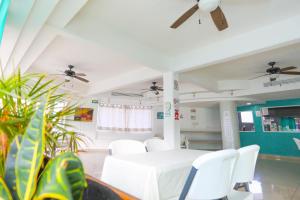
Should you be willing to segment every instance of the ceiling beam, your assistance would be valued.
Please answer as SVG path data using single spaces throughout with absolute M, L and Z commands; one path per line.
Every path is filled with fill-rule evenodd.
M 23 57 L 24 56 L 41 29 L 49 16 L 59 2 L 58 0 L 54 0 L 52 1 L 36 1 L 32 7 L 32 8 L 28 14 L 27 20 L 26 21 L 22 29 L 19 34 L 16 42 L 14 45 L 13 49 L 8 56 L 8 59 L 6 63 L 2 63 L 4 64 L 4 74 L 8 75 L 14 71 L 16 67 L 19 67 L 20 62 Z
M 273 93 L 291 91 L 295 90 L 295 91 L 300 89 L 300 83 L 295 83 L 279 85 L 276 86 L 264 87 L 263 83 L 267 81 L 259 81 L 260 84 L 257 83 L 252 85 L 251 88 L 250 88 L 246 90 L 239 90 L 234 92 L 234 96 L 236 97 L 249 96 L 263 94 Z
M 9 57 L 9 58 L 4 66 L 4 73 L 7 75 L 13 72 L 16 67 L 20 67 L 22 72 L 25 72 L 37 58 L 53 40 L 56 36 L 56 32 L 49 30 L 45 25 L 48 21 L 51 22 L 58 20 L 56 25 L 63 27 L 68 24 L 71 19 L 75 16 L 82 7 L 86 4 L 87 0 L 77 0 L 76 2 L 71 0 L 66 0 L 62 1 L 58 0 L 54 0 L 52 1 L 36 1 L 29 12 L 27 18 L 19 35 L 15 36 L 17 39 L 15 44 L 13 44 L 13 49 L 9 54 L 4 54 Z M 20 7 L 18 10 L 22 10 Z M 12 23 L 17 23 L 13 21 Z M 11 46 L 12 44 L 7 44 Z M 17 19 L 13 19 L 16 21 Z M 9 35 L 6 37 L 10 37 Z
M 6 67 L 9 60 L 12 55 L 16 45 L 24 27 L 29 16 L 32 10 L 33 6 L 35 2 L 34 0 L 26 0 L 28 1 L 20 0 L 15 0 L 10 2 L 10 6 L 9 6 L 7 18 L 2 41 L 0 52 L 1 62 L 1 66 L 3 70 Z
M 118 53 L 125 56 L 131 60 L 135 62 L 156 70 L 163 72 L 169 71 L 168 66 L 167 68 L 170 58 L 162 53 L 143 44 L 128 36 L 118 32 L 115 32 L 101 24 L 102 28 L 101 32 L 97 32 L 89 33 L 91 32 L 78 33 L 77 31 L 70 28 L 61 28 L 51 25 L 47 25 L 54 30 L 56 29 L 58 35 L 60 35 L 64 37 L 71 38 L 92 44 L 100 47 L 101 48 L 109 49 L 116 53 Z
M 130 72 L 116 76 L 113 78 L 102 80 L 93 84 L 89 89 L 87 93 L 89 94 L 87 95 L 93 95 L 110 91 L 118 88 L 137 83 L 155 79 L 162 76 L 162 73 L 156 70 L 154 70 L 146 67 L 141 69 L 140 69 Z
M 181 81 L 190 82 L 195 84 L 209 91 L 213 92 L 217 92 L 218 90 L 218 88 L 217 81 L 210 77 L 200 76 L 195 76 L 192 74 L 180 74 L 180 77 L 179 77 Z
M 200 68 L 207 67 L 216 64 L 225 62 L 247 56 L 252 55 L 280 47 L 286 46 L 291 44 L 300 42 L 300 31 L 299 27 L 300 21 L 300 14 L 298 16 L 274 23 L 252 31 L 232 37 L 228 39 L 208 45 L 208 46 L 199 48 L 187 53 L 177 57 L 172 60 L 172 64 L 170 64 L 169 68 L 179 72 Z

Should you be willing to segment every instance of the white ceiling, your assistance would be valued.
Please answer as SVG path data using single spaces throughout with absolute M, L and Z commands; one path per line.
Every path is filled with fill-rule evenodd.
M 125 57 L 117 54 L 106 49 L 99 48 L 99 46 L 94 45 L 91 43 L 81 41 L 69 38 L 62 37 L 60 36 L 55 39 L 41 55 L 32 65 L 30 71 L 41 72 L 51 74 L 57 74 L 62 71 L 66 70 L 68 65 L 70 64 L 75 66 L 74 70 L 77 72 L 82 72 L 88 75 L 86 78 L 90 80 L 92 84 L 99 80 L 103 80 L 108 79 L 115 76 L 142 68 L 144 67 L 131 61 Z
M 277 62 L 277 66 L 284 67 L 290 66 L 294 66 L 298 67 L 297 71 L 300 71 L 300 42 L 292 45 L 285 47 L 257 54 L 227 62 L 209 66 L 209 67 L 194 70 L 183 73 L 180 75 L 190 77 L 200 80 L 205 78 L 205 81 L 210 80 L 211 83 L 222 80 L 247 80 L 263 74 L 268 67 L 269 69 L 268 62 L 274 61 Z M 284 77 L 289 77 L 288 75 Z
M 269 100 L 276 100 L 287 99 L 300 98 L 300 89 L 297 90 L 283 91 L 280 92 L 268 93 L 253 95 L 251 96 L 256 99 L 258 100 L 256 101 L 261 101 L 263 102 Z
M 183 107 L 208 107 L 212 108 L 213 107 L 217 107 L 219 106 L 219 102 L 215 101 L 208 101 L 204 102 L 197 102 L 181 103 L 180 106 Z
M 211 92 L 215 92 L 208 88 L 204 89 L 203 87 L 208 86 L 218 85 L 218 82 L 223 80 L 226 82 L 239 80 L 238 84 L 251 85 L 257 89 L 255 93 L 252 88 L 248 95 L 244 90 L 242 96 L 251 98 L 260 102 L 272 99 L 300 98 L 300 90 L 286 90 L 282 88 L 283 91 L 278 90 L 271 87 L 267 89 L 263 87 L 262 83 L 269 81 L 267 77 L 257 78 L 259 79 L 248 80 L 262 74 L 268 68 L 267 63 L 271 61 L 276 61 L 279 67 L 295 66 L 299 68 L 292 71 L 300 71 L 300 42 L 292 45 L 265 52 L 235 60 L 199 69 L 186 72 L 180 73 L 180 94 L 189 93 L 197 93 L 204 98 L 208 98 L 206 93 Z M 149 87 L 152 81 L 148 81 L 121 87 L 117 91 L 128 92 L 133 92 L 140 93 L 141 89 Z M 207 107 L 211 104 L 211 100 L 207 99 L 208 105 L 205 104 L 205 101 L 188 103 L 190 105 L 194 105 Z M 280 79 L 286 79 L 295 77 L 297 76 L 280 75 Z M 161 79 L 156 79 L 158 85 L 162 86 L 163 80 Z M 214 98 L 222 98 L 222 96 L 214 96 Z M 261 90 L 265 90 L 262 94 Z M 249 101 L 248 99 L 243 102 Z M 293 84 L 289 85 L 293 87 Z
M 223 0 L 221 6 L 227 18 L 230 28 L 222 32 L 218 32 L 211 19 L 209 14 L 198 11 L 181 27 L 175 30 L 168 27 L 181 15 L 195 4 L 196 0 L 94 0 L 90 0 L 87 4 L 72 21 L 67 28 L 79 34 L 88 32 L 101 33 L 102 30 L 108 28 L 114 32 L 117 32 L 129 38 L 133 38 L 134 40 L 166 55 L 172 56 L 184 53 L 198 47 L 202 47 L 218 41 L 238 35 L 242 33 L 257 29 L 264 26 L 299 14 L 300 6 L 300 0 Z M 200 17 L 202 24 L 197 24 Z M 95 21 L 95 24 L 90 23 Z
M 174 30 L 169 27 L 178 17 L 195 4 L 195 0 L 79 0 L 43 1 L 27 0 L 32 3 L 26 7 L 19 7 L 21 0 L 16 0 L 11 3 L 12 12 L 8 16 L 8 28 L 4 33 L 1 56 L 5 73 L 11 71 L 16 66 L 21 66 L 22 71 L 40 72 L 54 74 L 64 70 L 68 64 L 74 65 L 76 71 L 86 73 L 90 83 L 86 85 L 74 80 L 74 88 L 83 88 L 84 94 L 95 94 L 117 89 L 130 90 L 138 90 L 149 87 L 153 79 L 157 80 L 162 86 L 162 73 L 166 71 L 172 71 L 180 73 L 181 93 L 191 93 L 197 91 L 217 92 L 218 81 L 225 80 L 246 80 L 265 70 L 267 62 L 274 60 L 281 66 L 295 65 L 300 67 L 300 44 L 296 44 L 300 39 L 300 32 L 298 26 L 300 22 L 300 0 L 222 0 L 221 6 L 228 20 L 229 28 L 221 32 L 217 31 L 208 13 L 199 11 L 178 29 Z M 199 17 L 202 24 L 198 24 Z
M 158 78 L 156 79 L 150 80 L 124 86 L 116 89 L 115 91 L 127 93 L 130 93 L 141 94 L 147 91 L 147 89 L 149 89 L 152 84 L 152 82 L 156 82 L 156 85 L 162 87 L 163 87 L 163 80 L 162 78 Z M 202 87 L 198 85 L 191 82 L 185 81 L 179 81 L 180 86 L 179 90 L 180 94 L 190 93 L 195 92 L 205 92 L 206 90 Z M 145 96 L 151 97 L 155 96 L 153 92 L 147 92 L 149 93 Z

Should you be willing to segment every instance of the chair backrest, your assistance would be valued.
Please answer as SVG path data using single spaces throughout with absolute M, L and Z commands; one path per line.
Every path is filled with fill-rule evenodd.
M 125 155 L 132 154 L 145 153 L 146 151 L 145 145 L 142 142 L 134 140 L 118 140 L 111 142 L 109 145 L 109 151 L 110 155 Z
M 300 149 L 300 139 L 296 138 L 293 138 L 293 139 L 296 144 L 298 148 L 299 151 Z
M 232 176 L 235 166 L 236 161 L 238 157 L 238 151 L 231 149 L 223 150 L 206 154 L 198 158 L 193 162 L 193 166 L 189 176 L 181 193 L 180 200 L 191 199 L 219 199 L 227 196 L 231 191 Z
M 166 142 L 163 140 L 159 138 L 152 138 L 150 139 L 149 139 L 145 141 L 144 142 L 145 145 L 148 152 L 158 151 L 162 151 L 170 149 L 169 148 Z
M 233 178 L 233 185 L 235 185 L 237 183 L 246 183 L 252 181 L 254 177 L 255 168 L 259 150 L 261 148 L 257 145 L 253 145 L 249 146 L 243 147 L 238 150 L 239 154 L 239 157 L 236 164 L 236 167 Z

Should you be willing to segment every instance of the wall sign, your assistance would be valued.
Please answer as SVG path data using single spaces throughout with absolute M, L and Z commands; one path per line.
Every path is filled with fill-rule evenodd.
M 179 89 L 179 85 L 177 80 L 174 80 L 174 90 L 178 91 Z
M 174 118 L 175 120 L 179 120 L 179 110 L 177 109 L 175 109 L 175 114 Z
M 98 100 L 94 99 L 92 101 L 93 104 L 98 104 Z
M 162 112 L 157 112 L 157 119 L 164 119 L 164 113 Z
M 255 113 L 256 117 L 261 117 L 261 111 L 256 111 Z
M 225 137 L 224 142 L 225 144 L 223 145 L 227 148 L 232 147 L 234 147 L 234 143 L 232 122 L 231 116 L 229 111 L 224 111 L 223 114 L 223 130 Z
M 180 102 L 179 98 L 175 98 L 173 99 L 174 105 L 176 105 L 180 103 Z
M 171 117 L 172 111 L 172 106 L 171 102 L 165 102 L 165 103 L 164 117 Z
M 196 108 L 195 110 L 194 108 L 190 110 L 190 119 L 193 120 L 197 120 L 197 119 L 196 115 L 197 117 L 196 112 Z
M 263 116 L 269 115 L 269 113 L 268 108 L 261 108 L 261 112 Z

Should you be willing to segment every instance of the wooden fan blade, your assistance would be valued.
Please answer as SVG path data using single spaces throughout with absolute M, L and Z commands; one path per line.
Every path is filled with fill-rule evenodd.
M 261 77 L 268 76 L 270 74 L 266 74 L 258 76 L 248 79 L 250 80 L 253 80 Z
M 86 76 L 86 74 L 82 73 L 76 73 L 76 76 Z
M 81 77 L 75 76 L 73 77 L 81 81 L 89 83 L 88 82 L 90 81 Z
M 181 25 L 189 18 L 199 9 L 198 4 L 195 5 L 190 9 L 186 12 L 174 22 L 171 26 L 171 28 L 175 29 L 179 27 Z
M 146 90 L 141 92 L 143 94 L 144 94 L 148 92 L 150 92 L 150 90 Z
M 214 10 L 215 11 L 210 12 L 212 18 L 215 24 L 219 31 L 221 31 L 227 28 L 228 28 L 228 26 L 226 18 L 223 12 L 219 6 Z
M 47 74 L 50 76 L 65 76 L 65 74 Z
M 281 68 L 280 71 L 282 72 L 292 70 L 297 68 L 298 67 L 291 66 L 289 67 Z
M 280 74 L 293 75 L 300 75 L 300 72 L 297 72 L 291 71 L 289 72 L 281 72 Z

